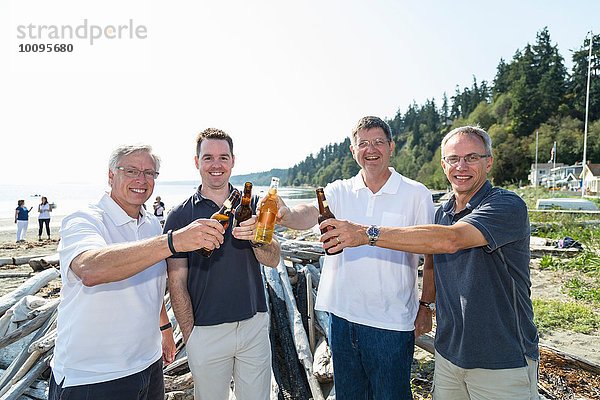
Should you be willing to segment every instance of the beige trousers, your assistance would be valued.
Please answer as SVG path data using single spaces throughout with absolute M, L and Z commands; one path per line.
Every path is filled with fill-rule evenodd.
M 436 351 L 435 356 L 435 362 L 433 396 L 433 400 L 535 400 L 539 399 L 537 388 L 538 374 L 538 361 L 527 358 L 527 367 L 494 370 L 477 368 L 473 369 L 464 369 L 455 365 L 443 357 Z
M 194 392 L 195 400 L 229 400 L 230 385 L 233 376 L 235 396 L 237 400 L 268 400 L 270 395 L 271 377 L 271 348 L 269 338 L 269 319 L 267 313 L 257 313 L 253 318 L 233 323 L 225 323 L 213 326 L 195 326 L 186 345 L 188 357 L 188 363 L 194 379 Z

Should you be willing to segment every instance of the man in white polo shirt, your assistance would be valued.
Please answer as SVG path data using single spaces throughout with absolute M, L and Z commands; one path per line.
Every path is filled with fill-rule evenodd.
M 334 383 L 338 399 L 411 399 L 410 376 L 415 337 L 431 329 L 431 310 L 419 304 L 417 284 L 418 255 L 373 247 L 378 238 L 380 225 L 405 226 L 432 222 L 434 210 L 431 193 L 421 184 L 397 173 L 389 164 L 394 145 L 389 125 L 378 117 L 363 117 L 352 133 L 350 150 L 362 170 L 352 178 L 333 182 L 324 189 L 331 210 L 338 219 L 349 220 L 370 226 L 360 233 L 369 238 L 370 246 L 346 249 L 341 254 L 325 257 L 316 304 L 317 308 L 331 313 L 331 345 L 334 368 Z M 300 205 L 290 209 L 280 200 L 279 223 L 294 229 L 308 229 L 316 224 L 319 213 L 315 205 Z M 426 305 L 434 300 L 432 259 L 427 255 L 424 270 L 422 304 Z
M 223 241 L 223 228 L 218 222 L 210 220 L 197 220 L 173 234 L 162 235 L 159 221 L 142 207 L 152 194 L 160 165 L 160 159 L 153 154 L 150 145 L 120 146 L 112 152 L 109 162 L 108 179 L 111 190 L 96 204 L 67 216 L 62 223 L 59 249 L 62 282 L 61 299 L 58 314 L 58 333 L 52 365 L 49 400 L 67 399 L 164 400 L 164 385 L 162 371 L 162 360 L 168 363 L 174 360 L 175 348 L 171 327 L 163 302 L 166 285 L 166 264 L 164 259 L 178 251 L 189 251 L 201 248 L 217 248 Z

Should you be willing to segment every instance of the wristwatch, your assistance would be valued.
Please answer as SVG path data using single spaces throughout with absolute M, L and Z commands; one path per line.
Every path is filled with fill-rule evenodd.
M 427 309 L 432 312 L 435 311 L 435 302 L 429 302 L 419 301 L 420 306 L 422 306 L 426 308 Z
M 366 234 L 368 237 L 370 246 L 374 246 L 380 235 L 380 230 L 376 225 L 372 225 L 366 230 Z

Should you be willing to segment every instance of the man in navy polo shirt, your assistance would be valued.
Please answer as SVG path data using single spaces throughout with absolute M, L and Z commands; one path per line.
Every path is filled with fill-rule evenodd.
M 195 399 L 227 400 L 232 376 L 234 380 L 235 395 L 238 400 L 268 400 L 270 392 L 271 368 L 271 351 L 269 337 L 269 324 L 260 264 L 275 267 L 279 264 L 280 250 L 278 242 L 274 240 L 268 245 L 260 247 L 251 241 L 256 223 L 256 215 L 234 228 L 231 223 L 225 232 L 223 244 L 207 258 L 194 251 L 178 253 L 167 259 L 169 284 L 172 304 L 186 343 L 189 364 L 194 380 Z M 176 231 L 197 218 L 207 218 L 217 211 L 229 196 L 234 187 L 228 182 L 235 162 L 232 138 L 226 133 L 218 129 L 210 128 L 198 134 L 197 141 L 195 163 L 202 181 L 197 192 L 176 207 L 169 213 L 164 229 Z M 258 197 L 254 196 L 252 205 L 255 212 Z
M 467 126 L 451 130 L 442 141 L 442 167 L 453 189 L 453 197 L 436 211 L 435 224 L 399 228 L 382 226 L 377 246 L 403 251 L 434 254 L 437 321 L 435 348 L 434 399 L 538 399 L 537 374 L 539 355 L 537 330 L 533 322 L 533 309 L 530 297 L 529 246 L 530 231 L 526 205 L 520 197 L 512 192 L 492 186 L 487 177 L 493 163 L 491 139 L 485 131 L 478 127 Z M 363 227 L 348 222 L 327 220 L 327 224 L 336 228 L 320 238 L 332 252 L 348 247 L 364 245 L 369 242 Z M 335 235 L 339 239 L 326 242 Z

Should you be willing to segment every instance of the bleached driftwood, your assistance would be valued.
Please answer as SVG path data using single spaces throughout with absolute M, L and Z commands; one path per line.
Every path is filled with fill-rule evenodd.
M 39 328 L 51 317 L 58 306 L 60 299 L 55 299 L 39 309 L 39 313 L 32 319 L 24 323 L 17 329 L 0 338 L 0 349 L 26 336 Z
M 40 289 L 56 278 L 60 277 L 59 271 L 54 268 L 51 268 L 33 276 L 26 281 L 16 289 L 0 298 L 0 315 L 2 315 L 11 307 L 24 296 L 37 293 Z
M 321 256 L 325 254 L 321 242 L 315 242 L 291 240 L 285 240 L 281 242 L 281 255 L 285 257 L 298 258 L 309 261 L 318 260 Z
M 1 400 L 17 400 L 29 387 L 48 367 L 52 355 L 48 355 L 37 362 L 27 373 L 23 378 L 9 389 L 0 399 Z
M 303 366 L 305 370 L 312 395 L 314 400 L 325 400 L 319 384 L 314 375 L 312 369 L 313 359 L 309 344 L 307 335 L 302 324 L 301 316 L 296 307 L 296 303 L 293 295 L 293 291 L 288 277 L 286 267 L 282 258 L 276 270 L 270 273 L 277 273 L 282 286 L 290 323 L 290 328 L 293 333 L 293 338 L 299 360 Z M 265 269 L 265 275 L 269 271 Z M 275 278 L 273 281 L 277 281 Z
M 48 382 L 42 379 L 43 380 L 37 380 L 27 388 L 22 396 L 18 400 L 47 400 Z M 4 373 L 4 369 L 0 369 L 0 374 Z
M 13 257 L 14 263 L 13 261 L 13 265 L 21 265 L 28 264 L 31 259 L 33 259 L 45 257 L 45 255 L 35 255 L 31 256 L 27 256 Z
M 425 334 L 415 339 L 415 344 L 422 349 L 427 351 L 432 354 L 435 354 L 434 345 L 434 339 L 431 335 L 427 334 Z
M 55 343 L 57 336 L 56 322 L 54 317 L 54 322 L 50 324 L 45 333 L 43 337 L 33 341 L 28 348 L 29 353 L 36 351 L 43 353 L 51 349 L 55 346 Z
M 312 289 L 312 276 L 310 272 L 305 268 L 306 283 L 307 291 L 306 290 L 307 306 L 308 328 L 309 331 L 308 334 L 310 350 L 314 354 L 316 343 L 315 329 L 314 300 Z
M 55 252 L 55 254 L 47 256 L 39 257 L 30 259 L 29 262 L 30 267 L 35 271 L 41 271 L 51 267 L 52 266 L 59 266 L 59 254 Z
M 321 337 L 316 347 L 314 355 L 313 370 L 315 375 L 317 379 L 320 383 L 328 383 L 333 381 L 333 365 L 332 361 L 331 352 L 324 337 Z
M 1 394 L 5 392 L 4 388 L 5 388 L 12 378 L 17 372 L 20 367 L 25 361 L 28 357 L 29 353 L 29 346 L 25 346 L 17 357 L 15 357 L 9 367 L 4 371 L 0 377 L 0 389 L 2 389 Z M 39 339 L 44 337 L 44 336 L 48 330 L 53 329 L 56 320 L 57 314 L 56 308 L 54 312 L 50 317 L 39 330 L 38 330 L 30 341 L 30 345 L 34 343 Z
M 0 279 L 3 278 L 13 279 L 16 278 L 28 278 L 32 276 L 32 273 L 28 272 L 4 272 L 0 273 Z
M 35 258 L 44 257 L 40 255 L 36 255 L 38 256 L 33 256 L 11 257 L 6 257 L 0 258 L 0 266 L 9 265 L 15 265 L 15 266 L 27 264 L 28 263 L 30 259 Z

